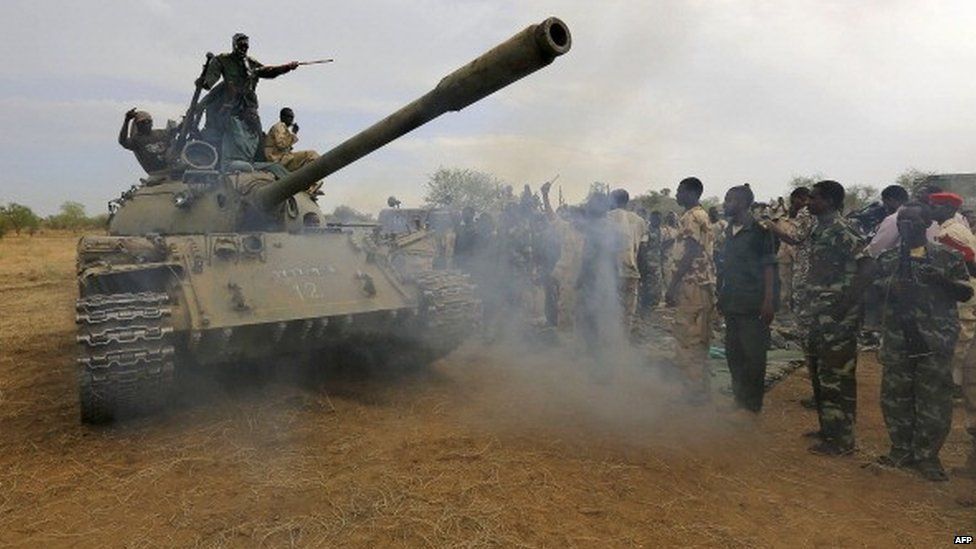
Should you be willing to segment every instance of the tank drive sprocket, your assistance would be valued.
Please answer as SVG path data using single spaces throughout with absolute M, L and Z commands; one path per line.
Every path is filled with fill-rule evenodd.
M 151 411 L 159 408 L 169 400 L 173 387 L 175 350 L 171 340 L 173 331 L 169 322 L 171 310 L 168 306 L 170 299 L 166 293 L 146 292 L 142 293 L 98 294 L 78 299 L 76 305 L 77 340 L 80 346 L 78 362 L 79 393 L 82 421 L 89 423 L 106 422 L 119 415 Z

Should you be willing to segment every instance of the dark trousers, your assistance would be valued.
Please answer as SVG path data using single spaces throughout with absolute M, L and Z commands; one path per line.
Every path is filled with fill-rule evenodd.
M 727 364 L 731 374 L 733 394 L 737 405 L 750 411 L 757 412 L 761 410 L 763 401 L 767 351 L 769 339 L 769 327 L 756 315 L 746 315 L 730 314 L 725 316 L 726 324 L 726 340 L 725 340 Z

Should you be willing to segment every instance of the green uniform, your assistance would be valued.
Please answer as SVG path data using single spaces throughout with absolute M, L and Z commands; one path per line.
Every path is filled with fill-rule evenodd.
M 661 228 L 649 227 L 647 241 L 642 243 L 638 257 L 638 266 L 640 270 L 639 303 L 639 310 L 642 317 L 658 306 L 663 295 L 663 273 L 664 263 Z
M 290 70 L 286 67 L 266 67 L 252 58 L 235 53 L 223 53 L 212 59 L 203 78 L 203 88 L 210 90 L 219 80 L 223 81 L 209 93 L 205 101 L 207 117 L 206 131 L 219 140 L 221 159 L 225 164 L 235 160 L 253 162 L 260 143 L 262 127 L 258 113 L 258 102 L 256 94 L 256 86 L 259 78 L 273 78 Z
M 952 411 L 952 388 L 951 361 L 959 330 L 956 301 L 942 289 L 930 283 L 926 276 L 936 274 L 951 280 L 968 283 L 969 277 L 961 255 L 939 244 L 930 243 L 903 257 L 899 248 L 887 250 L 879 256 L 877 284 L 883 297 L 882 326 L 882 343 L 878 357 L 884 366 L 881 394 L 882 411 L 892 444 L 891 455 L 901 459 L 924 461 L 936 458 L 950 430 Z
M 144 135 L 134 131 L 122 144 L 123 148 L 132 151 L 139 163 L 148 174 L 167 169 L 166 154 L 174 132 L 170 130 L 155 129 Z
M 857 263 L 866 244 L 856 231 L 839 215 L 832 213 L 820 218 L 811 233 L 809 243 L 809 263 L 805 290 L 808 304 L 800 311 L 810 329 L 807 335 L 808 364 L 813 382 L 821 433 L 825 441 L 843 449 L 853 449 L 854 443 L 853 429 L 856 409 L 856 346 L 860 320 L 860 307 L 844 303 L 857 274 Z M 830 312 L 845 305 L 849 306 L 842 318 L 834 319 Z

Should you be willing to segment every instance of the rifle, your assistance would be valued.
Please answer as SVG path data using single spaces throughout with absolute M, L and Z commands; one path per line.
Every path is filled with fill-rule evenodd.
M 196 128 L 199 122 L 200 113 L 196 111 L 203 86 L 203 80 L 206 75 L 209 65 L 214 57 L 213 53 L 207 51 L 205 63 L 203 65 L 200 77 L 197 79 L 194 93 L 187 111 L 180 126 L 180 130 L 176 139 L 167 153 L 168 157 L 172 158 L 179 153 L 188 136 L 191 128 Z
M 918 325 L 912 318 L 912 310 L 911 303 L 912 297 L 916 292 L 929 290 L 919 288 L 917 276 L 912 264 L 912 259 L 910 255 L 910 247 L 902 236 L 899 252 L 900 253 L 898 270 L 895 278 L 898 282 L 896 286 L 899 295 L 896 296 L 896 311 L 906 345 L 906 350 L 910 356 L 917 356 L 926 354 L 930 352 L 928 347 L 920 333 Z
M 298 62 L 297 65 L 300 66 L 330 63 L 334 62 L 334 59 L 331 58 L 327 59 L 321 59 L 317 60 L 307 61 Z
M 876 233 L 879 225 L 888 214 L 884 205 L 880 202 L 874 202 L 858 210 L 850 213 L 844 216 L 849 220 L 855 224 L 863 236 L 870 237 Z

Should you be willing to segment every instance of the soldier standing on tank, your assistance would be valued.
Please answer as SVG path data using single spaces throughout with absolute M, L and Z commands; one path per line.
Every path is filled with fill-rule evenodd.
M 810 237 L 810 268 L 807 281 L 808 311 L 812 320 L 807 342 L 809 370 L 813 376 L 814 392 L 818 413 L 820 441 L 809 448 L 812 453 L 834 456 L 851 454 L 855 447 L 854 428 L 856 409 L 856 383 L 857 337 L 861 318 L 860 299 L 865 280 L 865 271 L 871 261 L 862 254 L 865 244 L 858 232 L 848 225 L 841 215 L 845 193 L 843 186 L 836 181 L 826 180 L 814 184 L 808 207 L 818 222 Z
M 147 173 L 152 173 L 167 169 L 166 153 L 175 132 L 175 128 L 170 130 L 153 129 L 153 120 L 150 114 L 144 111 L 139 111 L 134 108 L 126 112 L 118 138 L 118 142 L 123 148 L 132 151 L 139 163 Z M 130 121 L 133 125 L 130 131 Z
M 932 221 L 930 209 L 923 203 L 909 203 L 900 208 L 897 219 L 900 246 L 883 252 L 878 260 L 876 284 L 881 288 L 883 297 L 882 325 L 883 335 L 879 358 L 883 365 L 881 405 L 891 444 L 890 452 L 878 459 L 881 464 L 898 467 L 914 467 L 925 479 L 944 482 L 948 478 L 937 456 L 950 430 L 952 414 L 952 384 L 951 361 L 959 329 L 957 303 L 969 300 L 974 295 L 961 253 L 927 241 L 926 232 Z
M 675 199 L 686 209 L 679 222 L 679 228 L 673 250 L 675 267 L 665 298 L 668 305 L 675 308 L 672 334 L 676 341 L 675 360 L 684 372 L 686 397 L 692 404 L 702 404 L 710 399 L 710 383 L 707 361 L 708 348 L 710 342 L 714 303 L 715 272 L 714 268 L 712 231 L 707 213 L 699 201 L 704 188 L 699 178 L 689 177 L 679 183 Z
M 204 75 L 195 82 L 205 90 L 212 90 L 204 101 L 207 106 L 207 131 L 215 132 L 219 138 L 221 159 L 224 164 L 237 160 L 253 163 L 259 145 L 262 128 L 258 112 L 258 102 L 256 91 L 258 78 L 274 78 L 297 68 L 297 62 L 276 66 L 265 66 L 248 56 L 249 40 L 246 35 L 237 32 L 232 39 L 232 52 L 218 55 L 210 62 Z

